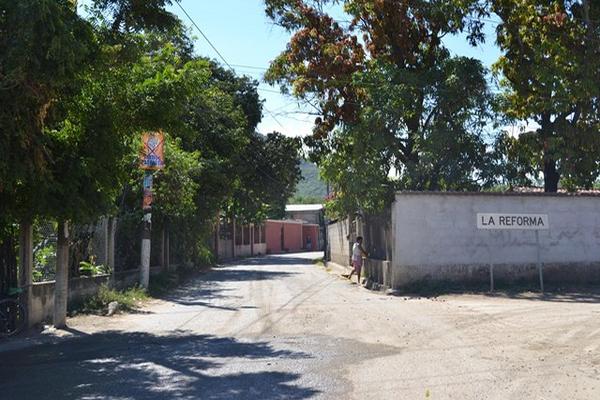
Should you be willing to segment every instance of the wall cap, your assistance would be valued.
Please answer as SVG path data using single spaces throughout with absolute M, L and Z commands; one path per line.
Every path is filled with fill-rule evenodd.
M 553 197 L 564 198 L 583 197 L 600 198 L 600 191 L 576 192 L 560 192 L 556 193 L 536 192 L 489 192 L 445 191 L 397 191 L 395 196 L 417 195 L 430 196 L 471 196 L 492 197 L 496 196 L 503 197 Z

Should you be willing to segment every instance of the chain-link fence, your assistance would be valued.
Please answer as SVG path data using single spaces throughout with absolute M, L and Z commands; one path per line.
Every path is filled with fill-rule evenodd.
M 96 222 L 89 224 L 78 224 L 70 227 L 69 264 L 69 273 L 71 277 L 108 272 L 108 225 L 107 218 L 103 218 Z M 56 268 L 57 222 L 49 220 L 42 220 L 34 222 L 33 247 L 33 281 L 38 282 L 54 280 Z
M 69 276 L 73 278 L 85 275 L 94 275 L 138 269 L 140 265 L 142 226 L 142 214 L 137 212 L 121 213 L 115 218 L 104 217 L 95 222 L 86 224 L 73 224 L 69 226 Z M 215 234 L 209 220 L 204 233 L 193 232 L 189 224 L 168 224 L 157 222 L 152 228 L 151 266 L 181 265 L 191 263 L 201 264 L 213 260 Z M 57 258 L 57 222 L 49 219 L 35 220 L 32 227 L 33 236 L 32 240 L 33 282 L 47 282 L 55 279 Z M 19 225 L 5 225 L 4 231 L 0 233 L 0 294 L 6 293 L 9 288 L 18 286 Z
M 56 266 L 57 232 L 57 224 L 53 221 L 44 220 L 33 223 L 33 281 L 37 282 L 54 280 L 55 276 Z
M 116 222 L 115 240 L 114 244 L 115 248 L 115 271 L 124 271 L 138 268 L 140 264 L 141 241 L 142 223 L 142 216 L 141 212 L 129 212 L 120 214 Z

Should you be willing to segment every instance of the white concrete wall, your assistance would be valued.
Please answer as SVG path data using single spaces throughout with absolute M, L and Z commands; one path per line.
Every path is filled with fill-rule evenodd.
M 328 243 L 330 254 L 330 261 L 343 266 L 347 266 L 349 263 L 349 258 L 350 252 L 348 234 L 348 225 L 347 220 L 342 220 L 335 223 L 328 225 L 327 231 L 328 239 Z
M 218 256 L 220 260 L 227 260 L 233 258 L 233 240 L 229 239 L 230 240 L 219 238 L 218 252 Z
M 392 211 L 394 242 L 392 271 L 395 287 L 419 281 L 436 280 L 479 281 L 488 279 L 488 267 L 490 263 L 495 264 L 495 274 L 516 279 L 531 277 L 536 273 L 535 267 L 537 256 L 535 231 L 503 230 L 477 230 L 477 213 L 521 213 L 548 214 L 550 229 L 539 231 L 542 261 L 548 269 L 547 275 L 566 280 L 590 281 L 600 279 L 600 197 L 590 196 L 503 194 L 415 193 L 398 193 Z
M 265 255 L 266 253 L 267 247 L 266 243 L 255 243 L 254 246 L 254 255 Z
M 33 325 L 47 321 L 51 321 L 54 308 L 54 293 L 55 281 L 46 281 L 48 282 L 33 283 L 31 289 L 32 290 L 31 303 L 28 310 L 29 316 L 29 323 Z M 101 285 L 110 283 L 110 275 L 101 275 L 93 277 L 83 277 L 73 278 L 69 280 L 69 287 L 68 300 L 70 304 L 80 301 L 97 293 Z M 139 270 L 124 271 L 116 273 L 113 285 L 119 289 L 123 289 L 136 284 L 139 279 Z
M 236 245 L 235 248 L 235 256 L 238 257 L 244 257 L 251 256 L 252 252 L 251 245 L 247 244 L 249 245 Z

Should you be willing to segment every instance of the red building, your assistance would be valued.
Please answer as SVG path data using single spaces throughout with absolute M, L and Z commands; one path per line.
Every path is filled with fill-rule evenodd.
M 319 241 L 319 225 L 315 224 L 308 224 L 301 221 L 289 220 L 267 220 L 265 223 L 266 248 L 267 253 L 273 254 L 290 252 L 311 251 L 320 250 L 318 245 Z

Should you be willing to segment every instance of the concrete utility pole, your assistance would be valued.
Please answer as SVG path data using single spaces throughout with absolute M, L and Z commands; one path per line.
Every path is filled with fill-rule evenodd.
M 144 191 L 144 206 L 143 227 L 141 247 L 140 285 L 141 287 L 148 288 L 149 284 L 150 266 L 151 238 L 151 199 L 147 203 L 147 198 L 152 198 L 152 186 L 153 176 L 151 171 L 145 171 L 143 183 Z
M 152 188 L 153 182 L 153 171 L 164 168 L 164 154 L 163 150 L 164 138 L 163 132 L 148 132 L 144 133 L 142 138 L 143 148 L 141 168 L 145 171 L 143 181 L 143 209 L 144 213 L 143 220 L 143 227 L 141 249 L 140 276 L 140 286 L 147 289 L 149 285 L 150 269 L 151 241 L 151 211 L 153 196 Z

